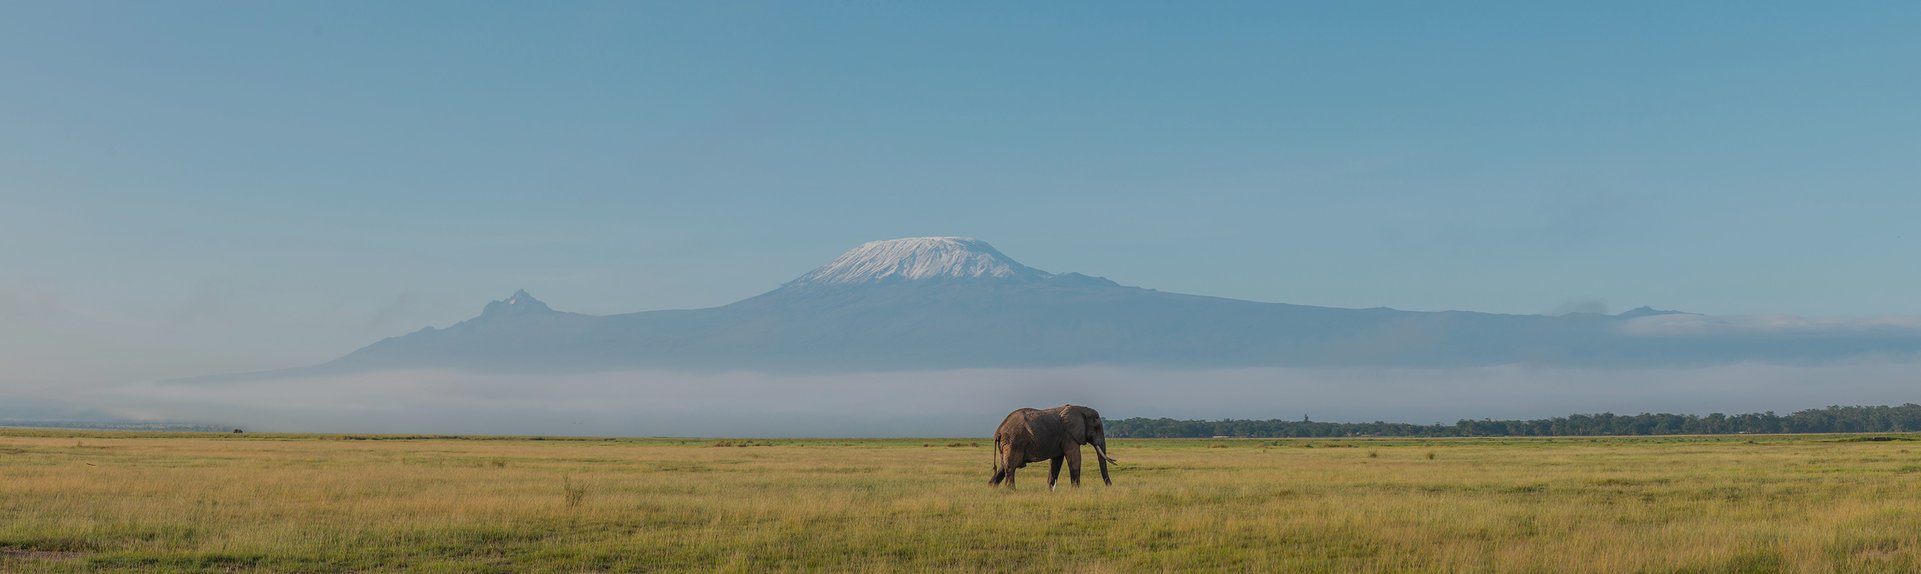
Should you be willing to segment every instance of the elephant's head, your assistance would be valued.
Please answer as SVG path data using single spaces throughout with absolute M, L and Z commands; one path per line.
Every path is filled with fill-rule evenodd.
M 1119 462 L 1107 454 L 1107 446 L 1103 422 L 1098 412 L 1091 408 L 1069 404 L 1061 407 L 1060 412 L 1070 438 L 1076 444 L 1091 444 L 1097 456 L 1103 481 L 1111 486 L 1108 470 L 1109 462 Z

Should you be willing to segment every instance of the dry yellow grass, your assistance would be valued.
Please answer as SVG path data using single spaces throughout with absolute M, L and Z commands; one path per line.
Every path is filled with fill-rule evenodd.
M 1462 440 L 1113 441 L 1116 485 L 1045 491 L 1045 464 L 1023 469 L 1020 493 L 989 490 L 989 440 L 361 440 L 320 436 L 159 435 L 0 430 L 0 571 L 565 572 L 680 570 L 991 571 L 1046 569 L 1121 572 L 1183 570 L 1375 572 L 1796 572 L 1921 571 L 1921 443 L 1860 441 L 1838 436 L 1632 439 Z

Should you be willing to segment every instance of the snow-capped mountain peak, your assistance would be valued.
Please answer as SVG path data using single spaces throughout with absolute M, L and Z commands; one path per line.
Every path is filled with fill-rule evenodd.
M 996 279 L 1013 280 L 1044 279 L 1052 274 L 1016 262 L 983 241 L 968 237 L 914 237 L 870 242 L 849 250 L 827 264 L 793 281 L 789 285 L 809 284 L 826 285 L 849 284 L 903 280 L 911 281 L 945 279 Z

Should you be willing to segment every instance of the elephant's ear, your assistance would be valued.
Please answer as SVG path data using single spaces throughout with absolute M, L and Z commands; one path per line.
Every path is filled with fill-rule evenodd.
M 1069 404 L 1061 406 L 1059 413 L 1066 428 L 1070 438 L 1076 444 L 1086 444 L 1088 440 L 1088 423 L 1084 412 L 1086 408 Z

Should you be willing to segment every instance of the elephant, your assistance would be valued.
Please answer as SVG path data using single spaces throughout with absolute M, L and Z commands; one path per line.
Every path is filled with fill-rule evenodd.
M 995 471 L 989 486 L 998 486 L 1004 479 L 1009 489 L 1015 489 L 1015 471 L 1030 462 L 1050 461 L 1049 490 L 1054 489 L 1064 459 L 1069 467 L 1072 486 L 1080 486 L 1081 444 L 1091 444 L 1095 451 L 1104 483 L 1112 486 L 1107 464 L 1118 461 L 1107 455 L 1105 433 L 1100 415 L 1092 408 L 1068 404 L 1049 409 L 1021 408 L 1010 413 L 995 432 Z

